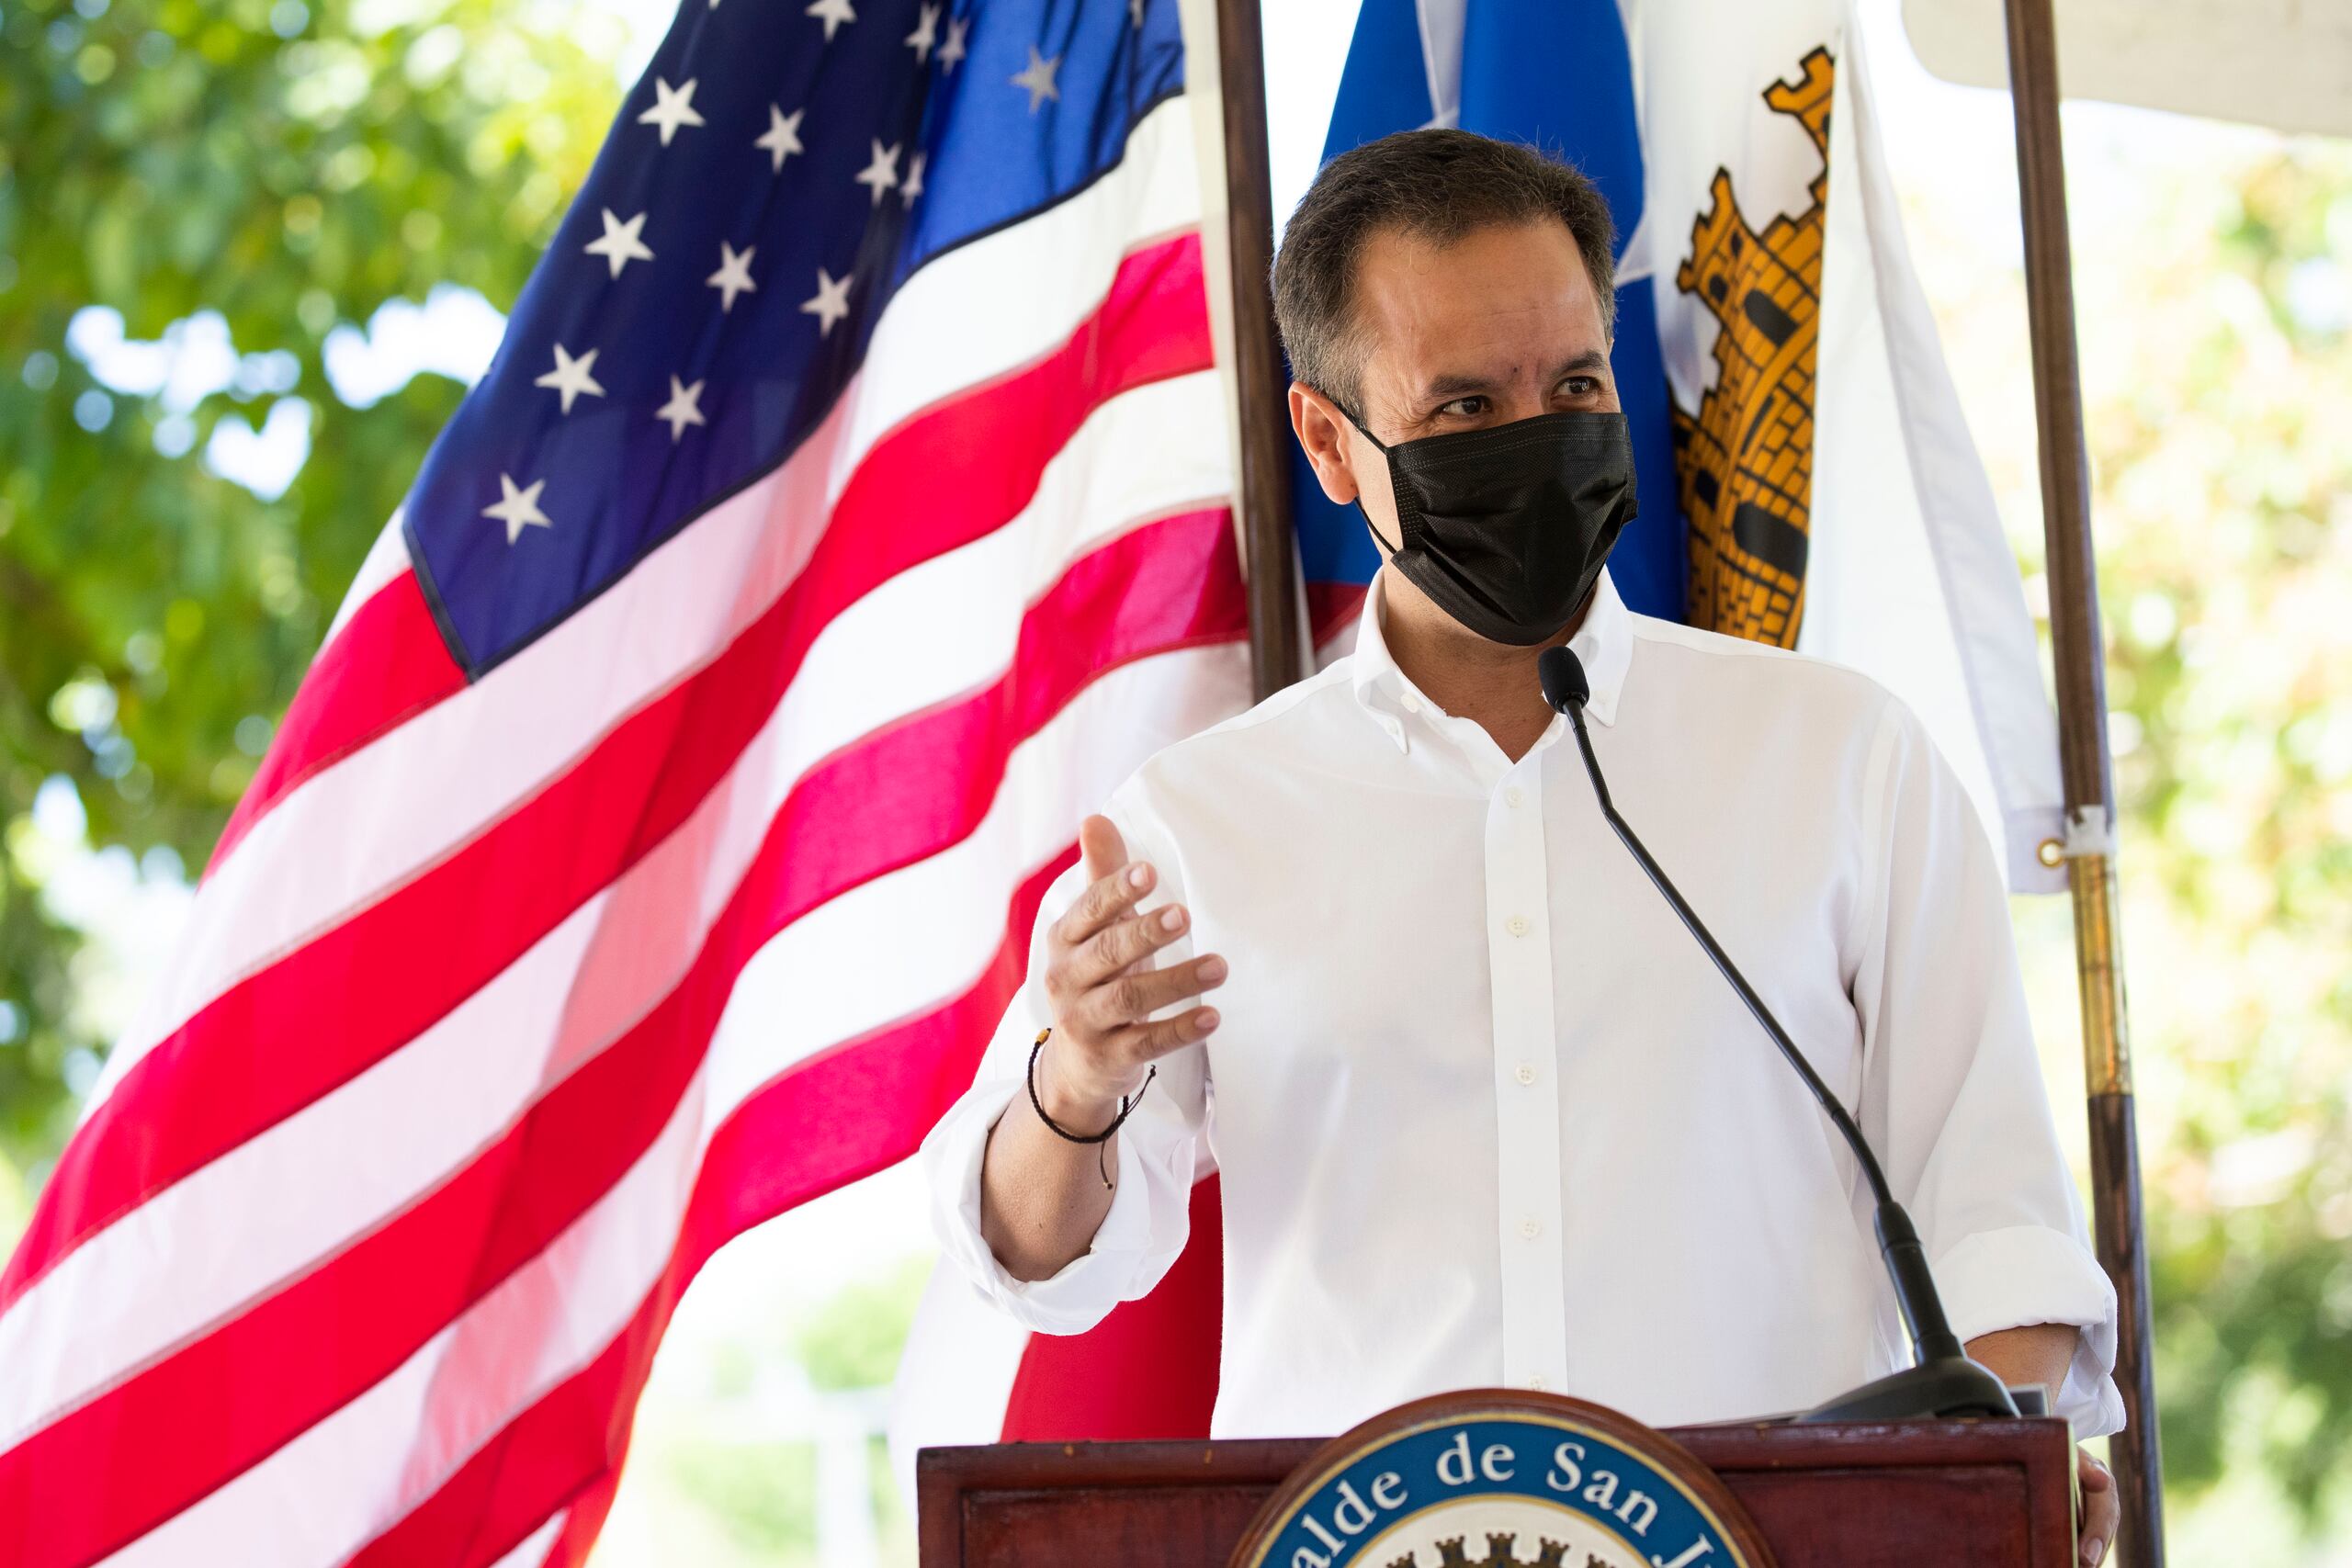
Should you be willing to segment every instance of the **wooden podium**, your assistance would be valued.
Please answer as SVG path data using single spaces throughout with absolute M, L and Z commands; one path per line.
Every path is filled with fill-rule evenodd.
M 1752 1517 L 1781 1568 L 2064 1568 L 2075 1562 L 2072 1442 L 2063 1419 L 1808 1426 L 1722 1426 L 1672 1429 L 1667 1434 L 1713 1471 Z M 1222 1568 L 1262 1503 L 1321 1443 L 1312 1439 L 1005 1445 L 924 1450 L 918 1458 L 920 1560 L 925 1568 Z

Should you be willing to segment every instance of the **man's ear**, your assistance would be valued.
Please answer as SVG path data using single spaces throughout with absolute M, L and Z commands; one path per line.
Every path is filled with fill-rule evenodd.
M 1357 499 L 1361 488 L 1350 463 L 1344 415 L 1324 395 L 1295 380 L 1289 387 L 1288 404 L 1294 431 L 1314 470 L 1321 489 L 1332 503 L 1344 505 Z

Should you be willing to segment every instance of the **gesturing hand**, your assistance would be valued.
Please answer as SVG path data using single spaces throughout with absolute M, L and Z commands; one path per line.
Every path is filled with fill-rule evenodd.
M 1129 911 L 1157 883 L 1150 864 L 1129 861 L 1122 837 L 1107 817 L 1086 818 L 1079 836 L 1090 885 L 1069 909 L 1049 928 L 1045 988 L 1055 1020 L 1054 1033 L 1038 1064 L 1038 1089 L 1050 1114 L 1091 1129 L 1115 1114 L 1119 1099 L 1138 1089 L 1152 1061 L 1206 1037 L 1218 1024 L 1216 1010 L 1203 1005 L 1153 1022 L 1148 1015 L 1223 984 L 1228 969 L 1223 957 L 1212 953 L 1164 968 L 1151 967 L 1152 954 L 1187 931 L 1190 913 L 1175 904 L 1141 915 Z

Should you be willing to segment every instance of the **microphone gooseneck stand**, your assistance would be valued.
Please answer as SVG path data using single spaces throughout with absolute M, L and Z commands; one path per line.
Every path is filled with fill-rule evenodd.
M 1879 1247 L 1914 1349 L 1915 1365 L 1860 1387 L 1795 1418 L 1806 1422 L 1962 1416 L 2016 1416 L 2018 1410 L 2005 1386 L 1988 1369 L 1968 1358 L 1950 1325 L 1916 1229 L 1889 1188 L 1879 1164 L 1854 1122 L 1613 805 L 1587 730 L 1584 709 L 1590 689 L 1580 660 L 1566 647 L 1554 647 L 1538 656 L 1539 673 L 1546 703 L 1568 718 L 1604 818 L 1795 1071 L 1851 1149 L 1874 1197 Z

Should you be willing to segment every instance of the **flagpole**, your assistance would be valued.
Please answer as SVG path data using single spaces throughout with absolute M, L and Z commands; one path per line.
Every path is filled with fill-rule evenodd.
M 1259 0 L 1216 0 L 1216 29 L 1227 207 L 1226 225 L 1236 388 L 1239 409 L 1238 494 L 1248 597 L 1254 694 L 1260 701 L 1296 681 L 1304 672 L 1300 588 L 1291 502 L 1285 365 L 1280 351 L 1268 283 L 1272 254 L 1272 226 L 1261 27 Z
M 2068 841 L 2043 852 L 2064 856 L 2074 906 L 2098 1254 L 2118 1293 L 2119 1339 L 2116 1371 L 2128 1426 L 2109 1442 L 2122 1517 L 2116 1561 L 2138 1568 L 2162 1568 L 2161 1468 L 2150 1353 L 2150 1310 L 2138 1151 L 2121 966 L 2114 856 L 2112 771 L 2107 729 L 2102 642 L 2081 404 L 2052 0 L 2004 0 L 2019 176 L 2050 600 Z

